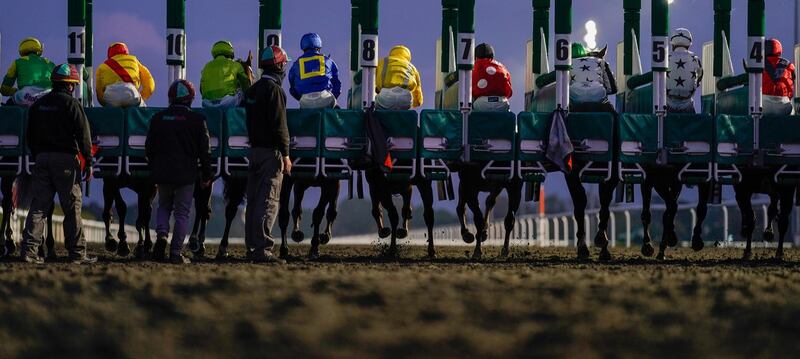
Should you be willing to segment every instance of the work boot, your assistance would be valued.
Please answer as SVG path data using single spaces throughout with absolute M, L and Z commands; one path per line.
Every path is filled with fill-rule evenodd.
M 45 262 L 43 258 L 37 255 L 36 256 L 30 255 L 23 255 L 22 257 L 22 261 L 26 263 L 33 264 L 44 264 Z
M 165 237 L 158 236 L 155 244 L 153 248 L 152 257 L 153 261 L 163 261 L 166 256 L 166 250 L 168 243 Z
M 286 261 L 276 256 L 269 250 L 265 250 L 262 254 L 257 253 L 253 253 L 250 260 L 255 263 L 274 264 L 286 264 Z
M 171 253 L 169 258 L 169 262 L 172 264 L 179 264 L 177 265 L 184 264 L 190 264 L 191 260 L 187 257 L 180 253 Z
M 97 262 L 98 261 L 97 257 L 94 257 L 86 255 L 78 255 L 76 256 L 70 256 L 69 260 L 72 264 L 81 265 L 93 264 Z

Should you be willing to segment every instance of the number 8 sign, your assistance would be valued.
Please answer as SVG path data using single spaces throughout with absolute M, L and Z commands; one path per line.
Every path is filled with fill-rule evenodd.
M 361 66 L 368 67 L 378 67 L 378 35 L 362 34 L 361 37 Z

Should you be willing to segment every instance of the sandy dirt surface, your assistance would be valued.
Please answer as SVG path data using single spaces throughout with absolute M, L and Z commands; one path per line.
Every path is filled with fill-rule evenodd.
M 615 262 L 574 262 L 573 248 L 513 248 L 510 259 L 496 259 L 499 248 L 486 248 L 484 262 L 468 261 L 468 248 L 439 248 L 439 260 L 423 261 L 424 247 L 403 247 L 403 260 L 382 260 L 375 257 L 378 247 L 324 246 L 324 257 L 315 263 L 302 260 L 306 247 L 292 247 L 292 254 L 299 256 L 284 266 L 256 265 L 235 261 L 223 265 L 211 262 L 180 266 L 147 262 L 125 262 L 103 255 L 100 264 L 82 267 L 57 262 L 40 266 L 9 262 L 0 263 L 0 358 L 81 357 L 85 358 L 264 357 L 321 357 L 344 358 L 383 357 L 672 357 L 796 357 L 800 350 L 800 249 L 788 250 L 785 263 L 771 262 L 772 250 L 756 249 L 756 260 L 739 262 L 740 249 L 708 249 L 698 254 L 685 249 L 670 252 L 671 259 L 663 263 L 641 258 L 636 250 L 615 249 Z

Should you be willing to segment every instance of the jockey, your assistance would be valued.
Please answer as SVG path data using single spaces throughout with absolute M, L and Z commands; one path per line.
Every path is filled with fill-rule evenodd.
M 50 91 L 52 86 L 50 79 L 51 73 L 55 66 L 50 60 L 41 56 L 43 52 L 43 46 L 39 40 L 31 37 L 23 40 L 19 46 L 19 53 L 20 57 L 13 62 L 9 68 L 0 88 L 2 95 L 11 97 L 9 103 L 27 107 L 46 94 Z M 15 81 L 18 87 L 14 88 Z
M 390 50 L 389 56 L 380 60 L 377 70 L 376 88 L 377 94 L 375 103 L 377 109 L 386 110 L 406 110 L 421 106 L 423 102 L 423 96 L 420 75 L 416 68 L 411 62 L 411 52 L 406 46 L 396 46 Z
M 308 33 L 301 38 L 301 48 L 304 52 L 293 65 L 289 73 L 290 95 L 300 102 L 300 108 L 336 108 L 336 101 L 341 93 L 341 83 L 339 79 L 337 64 L 329 57 L 321 54 L 322 40 L 317 33 Z
M 201 73 L 200 90 L 203 99 L 202 104 L 203 107 L 216 107 L 227 108 L 236 107 L 241 104 L 243 97 L 243 92 L 247 90 L 251 84 L 250 78 L 245 71 L 243 65 L 234 60 L 234 49 L 231 43 L 227 41 L 218 41 L 213 46 L 211 52 L 213 60 L 206 64 Z
M 669 70 L 667 74 L 667 111 L 673 113 L 695 113 L 694 102 L 693 98 L 697 90 L 701 85 L 703 77 L 703 68 L 700 60 L 694 53 L 689 50 L 692 44 L 692 34 L 688 29 L 682 28 L 678 28 L 673 35 L 670 40 L 672 47 L 670 58 Z
M 494 51 L 491 45 L 483 43 L 477 46 L 476 51 L 476 61 L 473 73 L 472 83 L 473 99 L 473 109 L 476 111 L 496 111 L 505 112 L 510 110 L 509 99 L 513 93 L 510 74 L 504 65 L 494 59 Z
M 108 47 L 108 59 L 97 68 L 96 75 L 96 94 L 99 104 L 108 107 L 120 107 L 143 106 L 146 100 L 150 98 L 155 89 L 155 83 L 148 69 L 134 56 L 129 54 L 126 44 L 117 42 Z
M 782 44 L 776 39 L 770 39 L 766 41 L 766 59 L 765 68 L 763 74 L 763 110 L 765 115 L 789 115 L 793 113 L 792 98 L 794 96 L 795 74 L 795 66 L 788 60 L 781 57 L 782 53 Z
M 615 112 L 609 101 L 608 96 L 617 93 L 617 88 L 614 76 L 610 66 L 604 59 L 608 47 L 596 52 L 587 52 L 582 44 L 575 42 L 572 46 L 572 57 L 577 60 L 573 62 L 571 72 L 570 103 L 573 111 L 584 112 Z

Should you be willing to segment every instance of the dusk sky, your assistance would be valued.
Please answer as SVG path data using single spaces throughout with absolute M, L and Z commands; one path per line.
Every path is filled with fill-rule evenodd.
M 167 82 L 164 45 L 166 8 L 164 0 L 140 0 L 135 2 L 94 0 L 95 31 L 95 64 L 104 61 L 107 44 L 117 41 L 126 42 L 130 48 L 153 73 L 157 83 L 157 89 L 149 104 L 153 106 L 165 105 Z M 218 39 L 232 40 L 239 56 L 256 49 L 258 38 L 258 0 L 189 0 L 187 4 L 187 75 L 192 82 L 198 82 L 201 68 L 210 58 L 210 47 Z M 382 56 L 395 44 L 404 44 L 412 50 L 415 64 L 422 74 L 426 101 L 423 107 L 432 108 L 435 77 L 435 42 L 440 33 L 441 15 L 441 2 L 437 0 L 382 0 L 380 4 L 380 44 Z M 522 111 L 522 95 L 525 89 L 525 44 L 532 36 L 532 9 L 530 0 L 476 0 L 476 29 L 478 41 L 494 44 L 497 58 L 511 70 L 515 95 L 512 101 L 514 111 Z M 45 43 L 45 55 L 56 62 L 64 62 L 66 57 L 67 0 L 5 0 L 0 7 L 0 33 L 2 37 L 2 72 L 16 56 L 17 42 L 28 36 L 36 36 Z M 330 53 L 343 71 L 342 81 L 344 89 L 348 88 L 350 0 L 284 0 L 283 23 L 284 48 L 295 58 L 300 54 L 299 39 L 305 32 L 317 32 L 324 38 L 324 53 Z M 574 0 L 574 40 L 582 39 L 585 34 L 584 24 L 589 20 L 595 20 L 598 30 L 598 45 L 609 44 L 611 49 L 622 37 L 623 19 L 622 0 Z M 713 26 L 713 0 L 675 0 L 671 7 L 671 27 L 688 27 L 694 33 L 696 53 L 700 53 L 701 44 L 712 40 Z M 794 0 L 767 0 L 767 36 L 779 37 L 787 51 L 793 42 Z M 746 0 L 734 0 L 732 16 L 732 46 L 734 63 L 738 64 L 746 46 Z M 642 16 L 642 52 L 649 51 L 650 17 L 650 1 L 644 0 Z M 609 62 L 616 63 L 615 51 L 609 51 Z M 344 93 L 339 103 L 346 100 Z M 650 64 L 644 63 L 646 72 Z
M 149 102 L 149 106 L 165 106 L 167 83 L 164 43 L 166 8 L 164 0 L 115 1 L 109 0 L 94 0 L 95 31 L 95 65 L 105 60 L 106 46 L 115 41 L 125 41 L 131 50 L 153 72 L 157 85 L 156 93 Z M 248 50 L 256 50 L 258 39 L 258 0 L 189 0 L 187 4 L 188 78 L 197 84 L 203 64 L 211 60 L 210 50 L 212 43 L 223 39 L 233 41 L 238 56 L 245 56 Z M 437 0 L 382 0 L 380 4 L 380 54 L 384 57 L 392 45 L 403 44 L 412 50 L 415 64 L 421 72 L 425 98 L 424 108 L 432 108 L 435 82 L 435 43 L 441 31 L 441 2 Z M 532 9 L 530 0 L 476 0 L 476 29 L 478 42 L 488 42 L 494 45 L 497 58 L 508 67 L 512 75 L 515 95 L 512 99 L 512 111 L 521 111 L 525 86 L 525 45 L 532 35 Z M 350 0 L 283 0 L 283 47 L 295 58 L 300 55 L 299 40 L 304 33 L 317 31 L 324 39 L 324 52 L 333 56 L 342 71 L 343 90 L 350 87 L 349 72 Z M 2 37 L 2 72 L 17 55 L 17 45 L 24 37 L 35 36 L 45 43 L 45 55 L 58 63 L 66 61 L 67 45 L 67 0 L 3 0 L 0 4 L 0 33 Z M 597 25 L 599 45 L 609 44 L 611 50 L 622 39 L 623 27 L 622 0 L 574 0 L 573 40 L 580 40 L 587 34 L 583 24 L 592 19 Z M 693 31 L 695 42 L 694 51 L 700 55 L 702 43 L 713 40 L 713 0 L 675 0 L 671 7 L 671 28 L 686 27 Z M 767 37 L 778 37 L 784 43 L 785 57 L 792 58 L 794 0 L 767 0 Z M 732 16 L 732 47 L 734 64 L 740 64 L 746 45 L 747 0 L 734 0 Z M 642 53 L 650 51 L 650 0 L 644 0 L 642 15 Z M 560 175 L 548 176 L 548 186 L 552 191 L 564 193 L 566 189 Z M 607 58 L 613 65 L 617 62 L 613 49 Z M 645 56 L 644 70 L 648 72 L 649 62 Z M 344 92 L 339 103 L 344 104 L 347 96 Z M 297 107 L 295 100 L 290 100 L 289 107 Z M 100 186 L 94 186 L 93 191 L 99 191 Z

